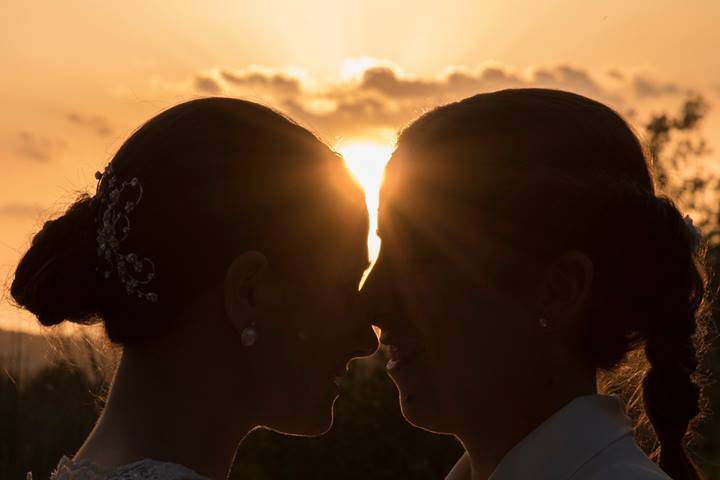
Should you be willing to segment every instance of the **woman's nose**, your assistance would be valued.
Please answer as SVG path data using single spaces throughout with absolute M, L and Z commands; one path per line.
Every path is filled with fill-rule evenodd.
M 378 272 L 379 270 L 377 264 L 376 264 L 366 279 L 359 293 L 359 302 L 368 314 L 372 315 L 377 309 L 379 304 L 382 300 L 382 277 Z
M 355 355 L 360 356 L 370 356 L 378 349 L 378 339 L 372 327 L 372 314 L 368 304 L 365 300 L 362 295 L 358 295 L 357 300 L 353 305 L 352 316 L 354 320 L 355 342 Z
M 368 326 L 367 328 L 363 328 L 361 332 L 359 340 L 358 347 L 356 351 L 356 356 L 361 357 L 365 357 L 373 355 L 378 348 L 379 345 L 378 338 L 374 331 L 372 327 Z
M 388 314 L 395 311 L 395 305 L 393 293 L 390 289 L 391 285 L 385 275 L 379 274 L 373 270 L 363 286 L 359 296 L 359 301 L 370 324 L 374 325 L 382 329 L 386 328 Z

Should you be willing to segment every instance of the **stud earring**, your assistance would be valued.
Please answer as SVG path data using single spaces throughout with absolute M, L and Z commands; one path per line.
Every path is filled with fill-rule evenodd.
M 248 347 L 253 345 L 257 342 L 258 335 L 254 320 L 250 325 L 242 330 L 241 335 L 241 341 L 242 345 Z
M 546 318 L 542 317 L 538 319 L 538 325 L 542 328 L 547 328 L 548 324 L 548 322 Z

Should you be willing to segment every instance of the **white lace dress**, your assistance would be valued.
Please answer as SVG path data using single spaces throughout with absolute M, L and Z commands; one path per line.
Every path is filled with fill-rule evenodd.
M 167 462 L 161 462 L 149 459 L 142 460 L 118 467 L 102 467 L 92 463 L 84 461 L 75 462 L 67 457 L 63 457 L 49 479 L 54 480 L 211 480 L 181 465 Z

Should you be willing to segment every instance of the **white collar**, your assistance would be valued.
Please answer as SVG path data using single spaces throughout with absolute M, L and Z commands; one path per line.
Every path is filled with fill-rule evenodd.
M 513 480 L 531 478 L 535 480 L 566 480 L 603 449 L 615 441 L 633 432 L 632 425 L 618 397 L 606 395 L 589 395 L 576 398 L 549 418 L 517 444 L 505 455 L 488 480 Z

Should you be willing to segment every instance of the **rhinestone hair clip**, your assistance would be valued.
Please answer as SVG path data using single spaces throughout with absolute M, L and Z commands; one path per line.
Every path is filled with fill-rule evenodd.
M 99 211 L 97 237 L 97 253 L 104 265 L 101 269 L 104 280 L 110 279 L 114 271 L 123 285 L 128 295 L 133 295 L 151 302 L 155 302 L 159 299 L 157 293 L 142 291 L 140 288 L 150 283 L 155 275 L 155 265 L 148 257 L 141 257 L 135 253 L 124 253 L 120 251 L 120 244 L 128 237 L 131 226 L 129 215 L 141 201 L 143 194 L 143 188 L 136 176 L 130 180 L 121 182 L 116 177 L 110 163 L 103 173 L 97 171 L 95 176 L 98 181 L 98 186 L 95 199 L 99 202 Z

